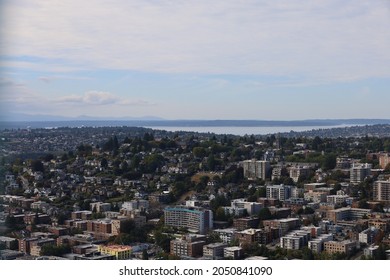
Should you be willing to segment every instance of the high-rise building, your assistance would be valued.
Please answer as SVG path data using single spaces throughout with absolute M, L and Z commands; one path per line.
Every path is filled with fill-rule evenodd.
M 374 182 L 373 191 L 373 199 L 377 201 L 389 201 L 390 203 L 390 180 L 388 181 L 378 181 Z
M 241 164 L 244 170 L 244 177 L 251 179 L 259 179 L 257 178 L 264 180 L 269 177 L 270 166 L 270 162 L 268 161 L 261 161 L 253 159 L 251 160 L 246 160 L 241 162 Z
M 284 184 L 280 185 L 276 185 L 268 186 L 266 188 L 266 197 L 269 198 L 277 199 L 281 201 L 284 201 L 290 198 L 292 193 L 292 188 L 294 187 L 287 185 L 282 185 Z
M 164 209 L 164 217 L 165 225 L 177 227 L 182 227 L 186 228 L 191 231 L 196 232 L 203 234 L 209 230 L 213 228 L 213 214 L 211 210 L 207 210 L 199 207 L 177 206 L 172 207 L 168 207 Z
M 355 183 L 357 184 L 363 182 L 365 178 L 369 176 L 371 172 L 372 165 L 367 163 L 363 164 L 354 164 L 350 170 L 350 181 L 351 183 Z

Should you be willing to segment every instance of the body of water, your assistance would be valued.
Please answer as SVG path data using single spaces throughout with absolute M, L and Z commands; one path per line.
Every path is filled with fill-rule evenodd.
M 308 131 L 315 129 L 325 129 L 346 127 L 350 125 L 339 125 L 337 126 L 297 126 L 279 127 L 275 126 L 271 127 L 246 127 L 230 126 L 218 127 L 214 126 L 210 127 L 203 126 L 185 127 L 163 126 L 146 126 L 144 127 L 158 130 L 175 131 L 182 131 L 195 132 L 206 133 L 225 134 L 229 134 L 242 136 L 247 135 L 260 135 L 280 133 L 288 132 L 293 131 L 297 132 Z

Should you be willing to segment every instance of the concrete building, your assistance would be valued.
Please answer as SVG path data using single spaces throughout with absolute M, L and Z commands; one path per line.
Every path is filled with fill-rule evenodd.
M 183 237 L 182 238 L 176 239 L 170 241 L 170 254 L 173 255 L 180 256 L 197 257 L 202 256 L 203 251 L 203 247 L 205 244 L 205 236 L 203 235 L 187 235 Z
M 123 260 L 130 259 L 132 251 L 132 247 L 131 246 L 117 245 L 111 245 L 103 246 L 105 245 L 100 245 L 98 248 L 99 252 L 102 254 L 107 254 L 115 257 L 116 260 Z
M 249 179 L 260 179 L 264 180 L 270 176 L 268 174 L 270 170 L 270 162 L 268 161 L 260 161 L 253 159 L 251 160 L 246 160 L 241 162 L 241 164 L 244 170 L 244 177 L 248 178 Z
M 322 234 L 318 236 L 316 237 L 318 238 L 313 239 L 308 242 L 308 248 L 312 250 L 313 252 L 317 253 L 321 253 L 324 249 L 324 243 L 328 241 L 332 241 L 333 239 L 333 234 Z
M 379 232 L 379 231 L 377 228 L 373 227 L 366 229 L 359 233 L 359 242 L 365 244 L 371 244 L 375 242 L 375 239 Z
M 277 199 L 281 201 L 284 201 L 290 198 L 292 193 L 292 188 L 294 188 L 294 187 L 287 185 L 273 185 L 271 186 L 267 186 L 266 189 L 266 197 L 269 198 L 273 199 Z
M 237 229 L 238 230 L 244 230 L 250 228 L 258 228 L 260 220 L 258 217 L 243 217 L 241 218 L 237 218 L 233 219 L 233 227 Z
M 110 203 L 96 202 L 94 203 L 90 203 L 90 210 L 94 212 L 95 210 L 98 213 L 109 211 L 111 211 L 111 205 Z
M 326 202 L 329 203 L 336 205 L 340 205 L 347 202 L 350 198 L 348 195 L 328 195 L 326 198 Z
M 353 165 L 350 170 L 350 182 L 356 184 L 363 182 L 366 177 L 370 176 L 371 172 L 372 165 L 367 163 L 363 164 L 356 164 L 358 163 L 354 164 Z
M 140 199 L 141 200 L 137 200 L 127 201 L 122 204 L 122 209 L 129 210 L 136 210 L 134 209 L 141 210 L 147 210 L 149 207 L 149 202 L 148 200 L 144 200 Z
M 236 232 L 235 235 L 235 239 L 237 239 L 238 240 L 240 245 L 245 244 L 257 243 L 266 245 L 266 244 L 270 243 L 273 239 L 273 233 L 271 230 L 261 229 L 255 229 L 251 228 L 253 229 L 248 229 L 241 231 Z
M 231 201 L 231 206 L 227 206 L 222 208 L 225 210 L 225 214 L 228 214 L 234 216 L 253 215 L 258 214 L 262 207 L 262 204 L 257 202 L 249 202 L 245 199 L 241 198 L 242 199 L 235 199 Z
M 13 250 L 15 248 L 12 248 L 15 243 L 17 244 L 18 243 L 17 239 L 4 236 L 0 236 L 0 245 L 5 245 L 3 246 L 7 249 Z
M 264 219 L 263 224 L 264 227 L 275 228 L 279 229 L 280 233 L 280 235 L 283 235 L 292 230 L 297 229 L 300 225 L 300 220 L 297 218 L 289 218 L 285 219 L 269 220 L 265 220 Z
M 378 250 L 379 249 L 379 245 L 372 245 L 374 246 L 370 246 L 366 248 L 364 248 L 364 256 L 371 258 L 373 258 Z
M 206 257 L 210 257 L 214 259 L 224 257 L 224 248 L 228 247 L 226 243 L 209 243 L 211 244 L 204 245 L 203 248 L 203 256 Z
M 238 230 L 235 228 L 228 228 L 224 229 L 216 229 L 212 231 L 218 234 L 222 242 L 227 243 L 229 243 L 234 240 L 235 234 Z
M 35 242 L 39 240 L 38 238 L 23 238 L 18 240 L 19 244 L 19 251 L 28 254 L 30 254 L 31 250 L 31 245 Z
M 390 180 L 386 181 L 376 181 L 374 182 L 373 191 L 373 199 L 376 201 L 390 202 Z
M 42 247 L 45 245 L 56 245 L 56 240 L 52 238 L 43 238 L 45 239 L 40 239 L 31 243 L 30 255 L 35 256 L 40 256 L 41 254 Z
M 311 234 L 309 231 L 301 230 L 296 230 L 280 238 L 280 244 L 281 248 L 295 250 L 300 249 L 308 244 L 308 243 L 311 238 Z
M 168 207 L 164 209 L 164 217 L 165 225 L 169 226 L 180 227 L 184 227 L 191 231 L 196 232 L 203 234 L 212 229 L 213 227 L 213 214 L 211 210 L 207 210 L 199 207 L 173 206 L 175 207 Z
M 312 170 L 311 167 L 307 166 L 295 166 L 289 168 L 289 176 L 295 183 L 298 182 L 298 181 L 301 176 L 303 176 L 308 177 Z
M 346 240 L 342 241 L 328 241 L 324 243 L 324 251 L 331 254 L 338 253 L 344 253 L 348 255 L 352 254 L 356 248 L 356 242 L 351 240 Z
M 243 251 L 241 247 L 235 246 L 231 247 L 225 247 L 224 250 L 224 258 L 227 258 L 235 260 L 237 259 L 241 259 L 243 255 Z
M 326 214 L 328 220 L 333 221 L 335 224 L 339 221 L 343 221 L 356 220 L 360 219 L 364 217 L 368 217 L 372 211 L 369 209 L 355 208 L 347 207 L 343 207 L 345 208 L 341 208 L 332 210 L 328 210 Z
M 71 213 L 71 219 L 75 220 L 77 219 L 88 220 L 92 218 L 92 211 L 88 211 L 87 210 L 83 211 L 75 211 Z

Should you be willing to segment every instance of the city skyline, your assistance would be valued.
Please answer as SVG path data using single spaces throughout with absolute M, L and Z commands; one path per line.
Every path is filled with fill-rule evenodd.
M 86 3 L 73 1 L 20 1 L 2 1 L 0 21 L 0 81 L 1 119 L 10 120 L 15 115 L 52 115 L 70 117 L 85 115 L 102 118 L 113 118 L 154 116 L 166 119 L 254 119 L 275 120 L 377 118 L 390 118 L 388 89 L 390 84 L 390 54 L 387 50 L 390 43 L 390 4 L 385 1 L 318 1 L 314 3 L 282 1 L 179 1 L 95 1 Z

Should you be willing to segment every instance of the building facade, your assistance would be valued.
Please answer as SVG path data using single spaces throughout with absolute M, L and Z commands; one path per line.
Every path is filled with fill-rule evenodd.
M 203 234 L 212 229 L 213 227 L 213 214 L 211 210 L 207 210 L 199 207 L 176 206 L 174 207 L 168 207 L 164 209 L 164 217 L 165 225 L 177 227 L 182 227 L 186 228 L 191 231 Z
M 379 201 L 390 202 L 390 180 L 388 181 L 376 181 L 374 182 L 373 191 L 373 199 L 377 201 Z
M 248 178 L 249 179 L 260 179 L 264 180 L 268 178 L 268 174 L 270 170 L 270 162 L 268 161 L 260 161 L 252 159 L 253 160 L 246 160 L 241 162 L 241 164 L 244 170 L 244 177 Z

